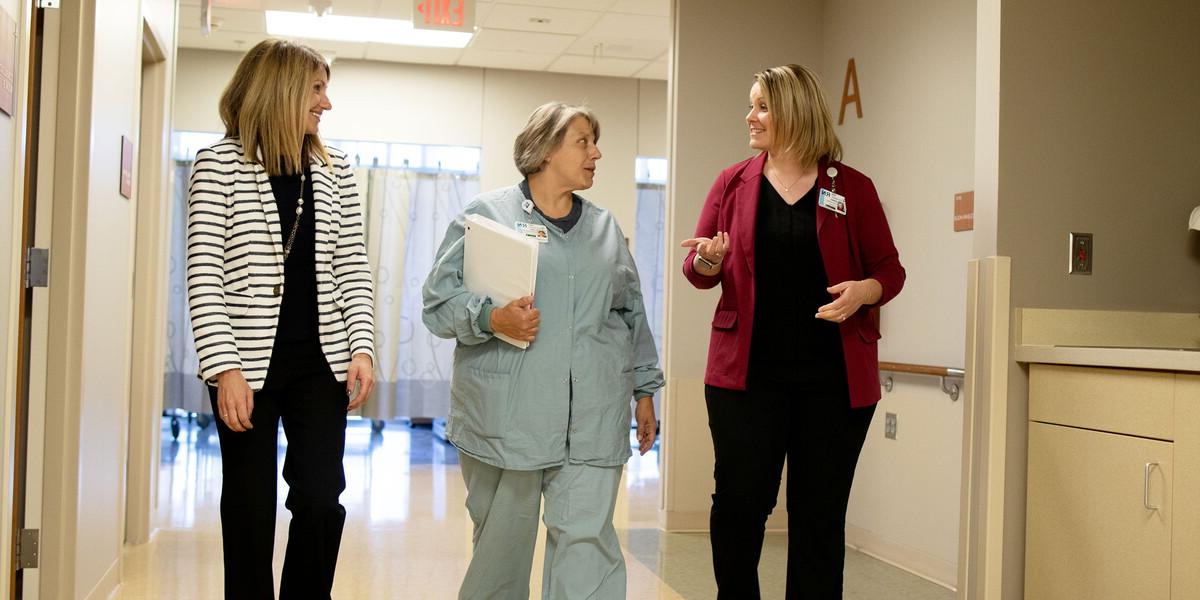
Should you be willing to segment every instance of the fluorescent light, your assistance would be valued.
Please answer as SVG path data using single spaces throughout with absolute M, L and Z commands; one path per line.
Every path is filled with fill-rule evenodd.
M 400 45 L 452 48 L 464 48 L 470 41 L 474 33 L 418 29 L 414 28 L 410 20 L 402 20 L 328 15 L 321 17 L 311 13 L 307 13 L 267 10 L 266 15 L 266 27 L 268 35 L 292 38 L 304 38 L 351 42 L 367 42 Z

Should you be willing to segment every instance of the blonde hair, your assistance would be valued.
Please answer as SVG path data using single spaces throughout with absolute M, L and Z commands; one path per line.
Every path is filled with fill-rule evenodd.
M 269 175 L 300 173 L 307 166 L 306 159 L 318 158 L 328 165 L 331 159 L 319 136 L 306 133 L 306 120 L 311 107 L 312 76 L 319 69 L 324 69 L 326 77 L 331 73 L 325 58 L 310 47 L 284 40 L 268 39 L 256 45 L 245 54 L 220 99 L 219 112 L 226 129 L 225 136 L 240 139 L 245 160 L 262 164 Z
M 515 139 L 513 157 L 516 166 L 523 176 L 527 177 L 540 171 L 550 154 L 561 144 L 572 121 L 578 117 L 583 117 L 590 123 L 597 144 L 600 136 L 599 121 L 590 109 L 581 105 L 571 105 L 561 102 L 549 102 L 540 106 L 532 112 L 525 126 Z
M 771 115 L 770 125 L 772 138 L 783 153 L 796 156 L 803 165 L 812 165 L 823 159 L 834 161 L 841 160 L 842 146 L 836 135 L 818 78 L 811 70 L 794 63 L 762 70 L 754 75 Z

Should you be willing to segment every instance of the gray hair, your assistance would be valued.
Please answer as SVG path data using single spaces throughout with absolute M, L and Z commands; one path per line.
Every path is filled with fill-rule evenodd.
M 527 177 L 540 171 L 550 154 L 561 144 L 572 121 L 579 116 L 585 118 L 591 126 L 597 142 L 600 134 L 599 123 L 594 113 L 584 105 L 572 105 L 561 102 L 553 101 L 540 106 L 532 112 L 527 123 L 515 139 L 513 155 L 515 164 L 523 176 Z

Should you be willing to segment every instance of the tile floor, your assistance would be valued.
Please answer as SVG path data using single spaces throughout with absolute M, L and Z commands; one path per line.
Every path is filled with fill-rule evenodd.
M 464 507 L 464 491 L 455 450 L 424 428 L 411 428 L 403 422 L 390 422 L 381 433 L 373 433 L 367 422 L 358 421 L 349 426 L 346 458 L 347 488 L 341 499 L 348 513 L 333 596 L 338 599 L 453 599 L 470 555 L 471 524 Z M 119 600 L 221 598 L 221 559 L 218 506 L 221 485 L 219 449 L 214 428 L 183 422 L 178 440 L 172 439 L 168 419 L 164 419 L 157 513 L 158 530 L 150 543 L 126 549 Z M 715 599 L 715 587 L 710 570 L 708 536 L 701 534 L 667 534 L 656 528 L 659 476 L 657 451 L 629 459 L 614 521 L 621 536 L 629 574 L 628 597 L 632 599 Z M 953 592 L 848 548 L 845 576 L 847 600 L 953 600 Z M 768 535 L 760 570 L 764 598 L 783 598 L 783 572 L 786 560 L 786 536 Z M 281 504 L 278 517 L 276 575 L 280 569 L 288 514 Z M 536 558 L 531 584 L 533 597 L 540 597 L 540 558 Z M 281 499 L 287 494 L 280 478 Z M 287 441 L 280 433 L 281 452 Z

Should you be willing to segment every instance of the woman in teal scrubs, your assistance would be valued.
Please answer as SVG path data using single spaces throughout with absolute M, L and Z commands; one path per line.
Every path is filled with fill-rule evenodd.
M 459 449 L 469 512 L 474 524 L 474 553 L 458 597 L 527 599 L 540 504 L 547 529 L 542 598 L 625 599 L 626 577 L 624 562 L 612 519 L 623 466 L 630 455 L 631 401 L 636 403 L 637 436 L 643 455 L 654 443 L 657 428 L 651 396 L 664 384 L 642 300 L 637 270 L 623 234 L 611 213 L 574 193 L 592 187 L 599 153 L 599 123 L 588 108 L 552 102 L 536 109 L 514 143 L 514 159 L 524 181 L 479 195 L 448 229 L 424 288 L 424 323 L 436 336 L 457 339 L 446 437 Z M 535 294 L 497 307 L 489 297 L 469 292 L 463 284 L 464 223 L 467 214 L 480 214 L 544 242 L 539 248 Z M 531 343 L 523 350 L 496 337 L 496 332 Z

